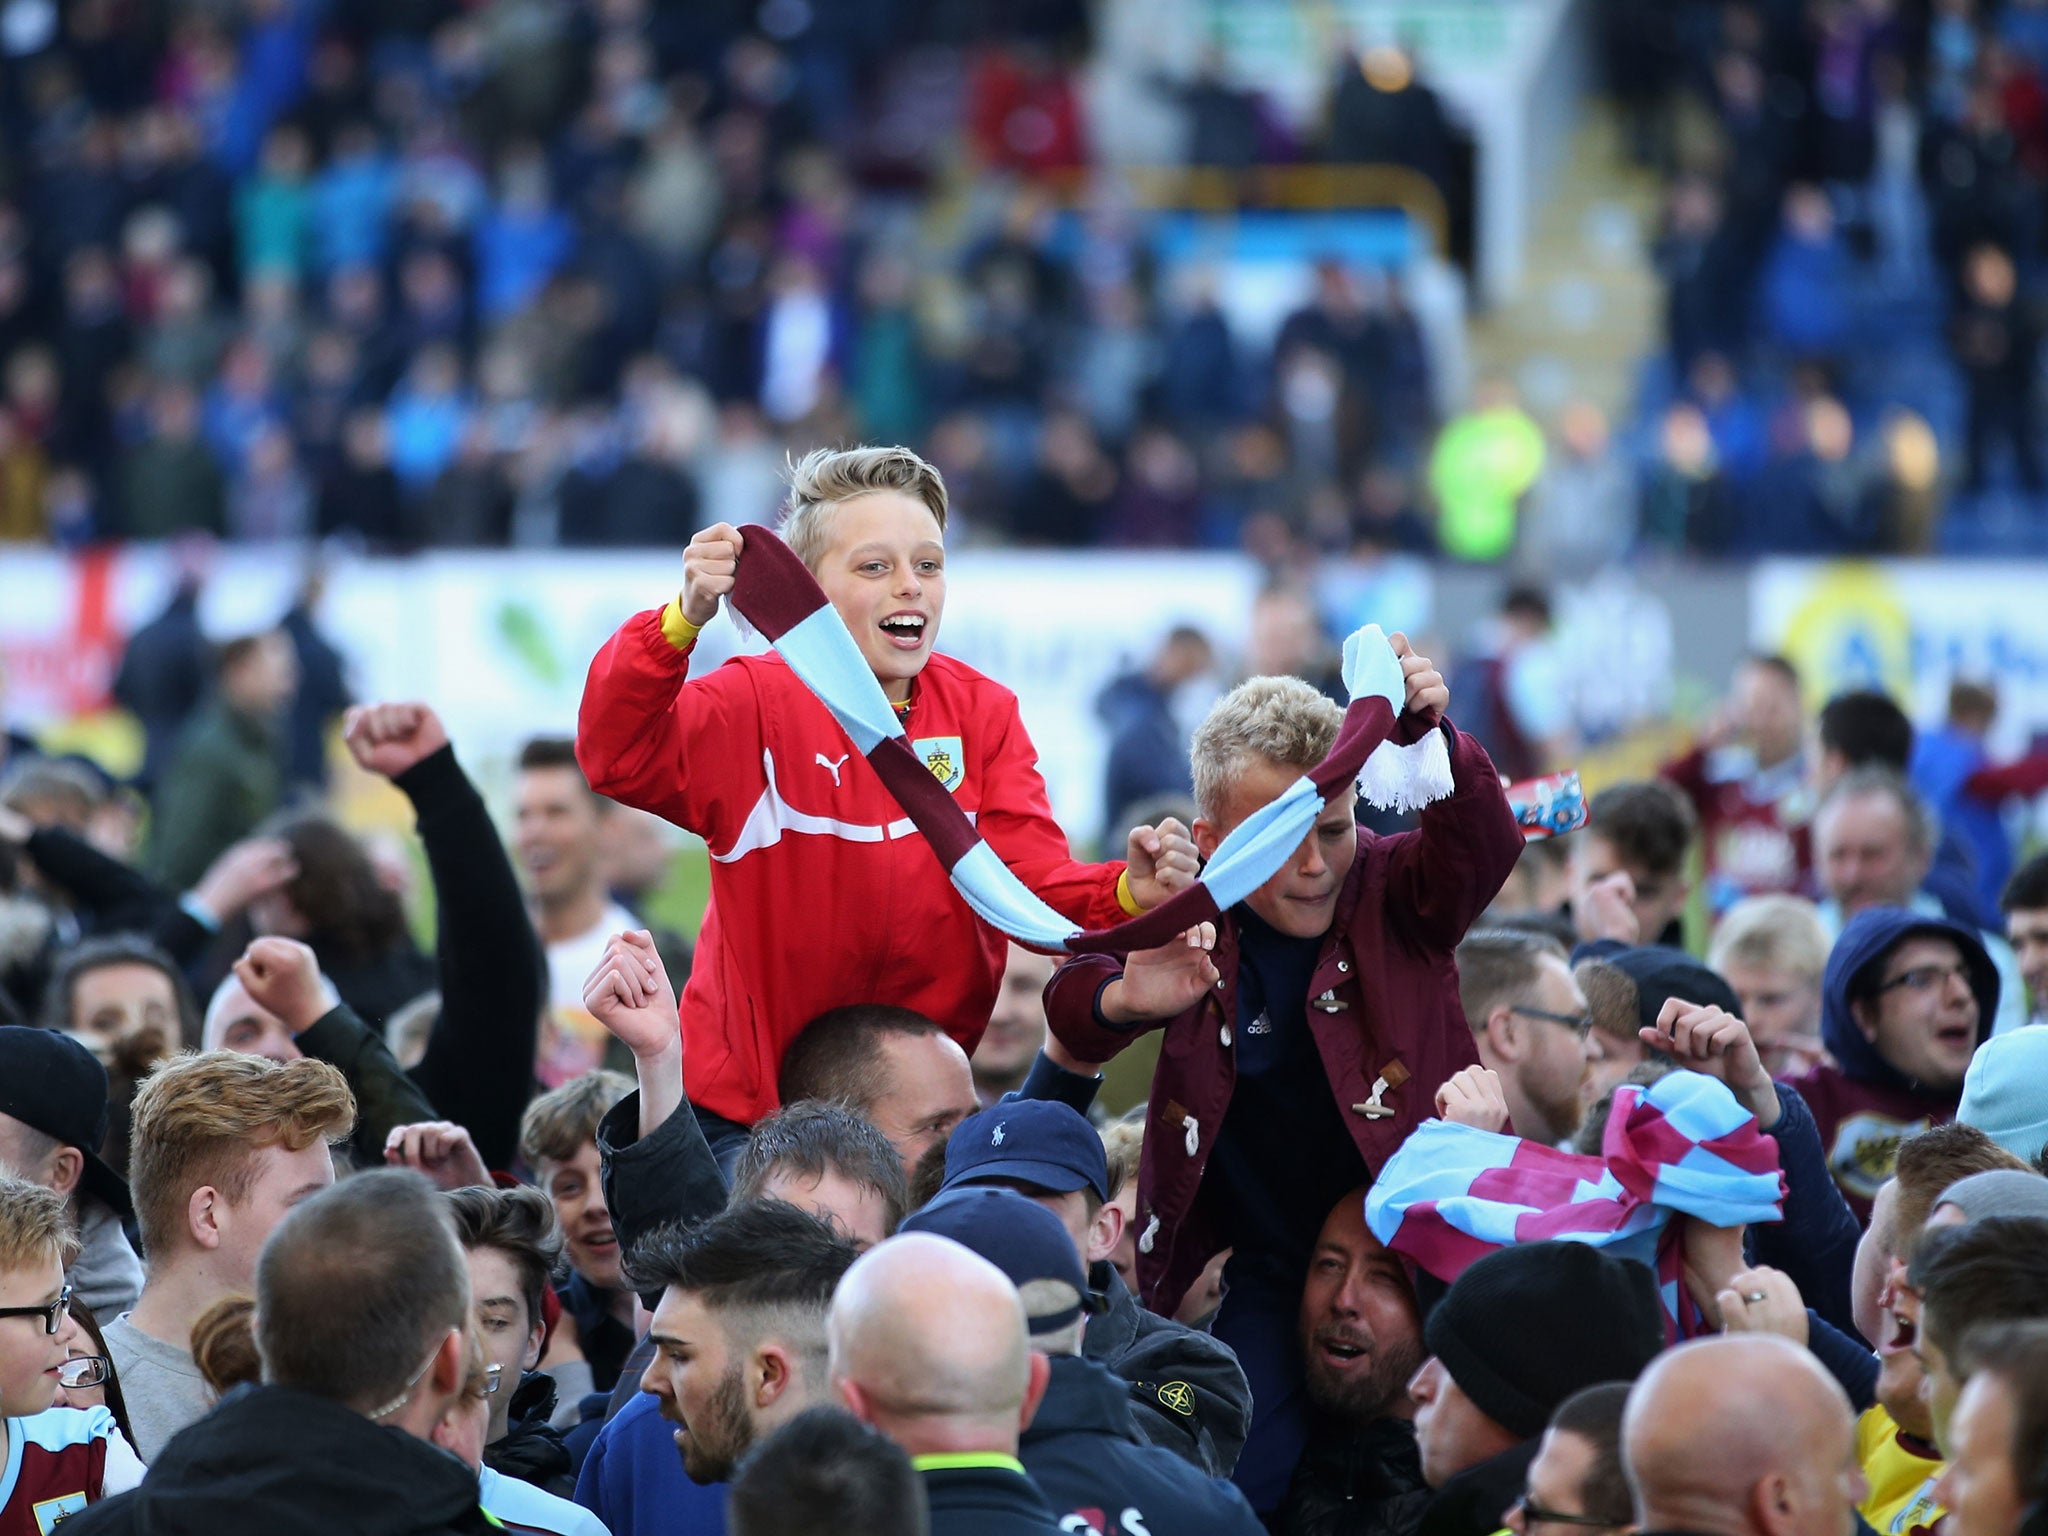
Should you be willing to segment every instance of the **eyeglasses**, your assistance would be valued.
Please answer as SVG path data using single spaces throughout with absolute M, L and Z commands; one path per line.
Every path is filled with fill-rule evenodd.
M 1593 1019 L 1590 1012 L 1583 1014 L 1568 1014 L 1522 1005 L 1510 1005 L 1507 1011 L 1566 1027 L 1582 1038 L 1588 1035 L 1593 1027 Z
M 14 1307 L 0 1308 L 0 1318 L 15 1317 L 42 1317 L 44 1334 L 53 1336 L 58 1333 L 64 1320 L 68 1316 L 73 1294 L 71 1286 L 65 1285 L 53 1302 L 33 1307 Z
M 1526 1491 L 1511 1508 L 1520 1510 L 1525 1524 L 1552 1523 L 1590 1528 L 1611 1528 L 1615 1523 L 1594 1515 L 1568 1514 L 1549 1510 L 1533 1502 Z
M 85 1389 L 104 1385 L 113 1375 L 111 1362 L 104 1356 L 78 1356 L 67 1360 L 57 1373 L 60 1386 L 69 1389 Z
M 370 1420 L 377 1421 L 389 1416 L 405 1406 L 418 1384 L 439 1357 L 440 1347 L 437 1342 L 435 1351 L 411 1376 L 400 1393 L 390 1401 L 367 1415 Z
M 1880 984 L 1877 990 L 1880 994 L 1902 988 L 1923 993 L 1944 985 L 1951 979 L 1961 980 L 1967 988 L 1971 979 L 1968 970 L 1961 965 L 1927 965 L 1910 968 L 1897 976 Z

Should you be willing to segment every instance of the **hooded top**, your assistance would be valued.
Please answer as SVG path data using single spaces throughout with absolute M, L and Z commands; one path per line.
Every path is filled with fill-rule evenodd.
M 313 1531 L 332 1536 L 483 1536 L 496 1529 L 480 1507 L 477 1474 L 455 1457 L 403 1431 L 383 1427 L 342 1405 L 290 1388 L 264 1384 L 237 1392 L 167 1443 L 140 1489 L 96 1505 L 66 1521 L 66 1536 L 269 1536 Z
M 1860 1220 L 1868 1221 L 1870 1203 L 1893 1167 L 1899 1140 L 1954 1117 L 1961 1087 L 1927 1088 L 1910 1079 L 1883 1058 L 1855 1020 L 1850 1001 L 1859 980 L 1905 939 L 1926 934 L 1955 943 L 1969 972 L 1978 1010 L 1978 1045 L 1990 1037 L 2001 991 L 1997 969 L 1978 934 L 1963 924 L 1895 907 L 1880 907 L 1859 912 L 1842 930 L 1830 953 L 1823 984 L 1823 1040 L 1831 1058 L 1793 1082 L 1813 1112 L 1833 1175 Z

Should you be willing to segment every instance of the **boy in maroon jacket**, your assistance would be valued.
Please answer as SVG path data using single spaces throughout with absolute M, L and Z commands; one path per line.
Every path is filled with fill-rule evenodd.
M 1437 1087 L 1479 1058 L 1458 1000 L 1454 949 L 1506 880 L 1524 843 L 1491 761 L 1473 739 L 1442 722 L 1455 784 L 1453 795 L 1421 810 L 1419 830 L 1382 837 L 1356 827 L 1351 794 L 1336 795 L 1288 865 L 1217 924 L 1213 950 L 1186 942 L 1118 962 L 1096 955 L 1069 961 L 1047 987 L 1048 1025 L 1070 1055 L 1087 1063 L 1110 1059 L 1150 1028 L 1166 1030 L 1150 1098 L 1136 1216 L 1139 1286 L 1147 1306 L 1170 1316 L 1209 1258 L 1233 1248 L 1215 1334 L 1236 1349 L 1254 1388 L 1255 1422 L 1235 1478 L 1259 1511 L 1275 1508 L 1300 1447 L 1300 1365 L 1293 1327 L 1317 1232 L 1335 1200 L 1365 1183 L 1419 1121 L 1433 1112 Z M 1337 707 L 1295 678 L 1253 678 L 1220 701 L 1194 737 L 1195 843 L 1206 858 L 1232 829 L 1327 754 L 1341 721 Z M 1442 712 L 1449 694 L 1434 666 L 1397 635 L 1409 713 Z

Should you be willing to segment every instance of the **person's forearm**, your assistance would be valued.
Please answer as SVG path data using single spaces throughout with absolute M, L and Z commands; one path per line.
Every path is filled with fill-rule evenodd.
M 461 769 L 452 748 L 442 748 L 393 781 L 412 799 L 437 898 L 439 931 L 436 949 L 442 992 L 441 1009 L 414 1077 L 446 1118 L 466 1126 L 489 1167 L 509 1167 L 516 1153 L 519 1120 L 530 1091 L 539 1017 L 545 1000 L 545 961 L 510 862 L 480 795 Z
M 636 1076 L 640 1091 L 639 1134 L 642 1139 L 650 1137 L 683 1105 L 685 1098 L 682 1045 L 679 1032 L 672 1046 L 654 1057 L 635 1056 Z
M 381 1160 L 385 1139 L 393 1127 L 439 1118 L 434 1106 L 400 1067 L 380 1036 L 371 1030 L 344 1004 L 331 1008 L 294 1037 L 305 1055 L 329 1062 L 342 1072 L 356 1098 L 359 1119 L 354 1141 L 366 1156 Z

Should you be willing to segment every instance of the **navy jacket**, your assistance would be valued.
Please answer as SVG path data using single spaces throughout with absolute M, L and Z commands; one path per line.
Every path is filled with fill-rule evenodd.
M 930 1536 L 1062 1536 L 1060 1527 L 1036 1486 L 1008 1457 L 982 1457 L 983 1465 L 952 1465 L 959 1457 L 912 1458 L 923 1479 L 927 1500 Z
M 1226 1479 L 1204 1475 L 1172 1452 L 1143 1442 L 1135 1425 L 1125 1384 L 1097 1363 L 1076 1355 L 1051 1357 L 1051 1380 L 1045 1397 L 1021 1441 L 1020 1460 L 1064 1526 L 1076 1514 L 1106 1534 L 1147 1532 L 1151 1536 L 1260 1536 L 1262 1526 L 1241 1493 Z

